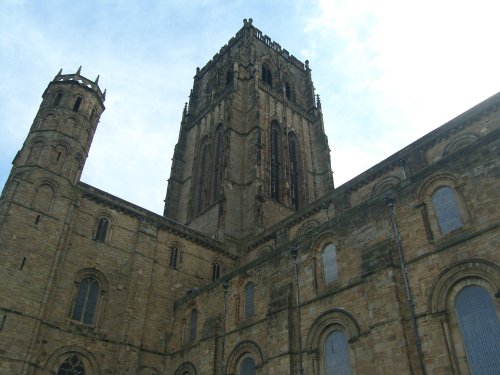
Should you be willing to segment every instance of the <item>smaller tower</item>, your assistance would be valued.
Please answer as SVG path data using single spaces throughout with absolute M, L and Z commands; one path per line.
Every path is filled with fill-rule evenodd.
M 33 198 L 29 197 L 30 192 L 26 191 L 28 195 L 25 197 L 28 202 L 35 201 L 39 190 L 41 195 L 51 195 L 57 190 L 72 187 L 79 181 L 99 119 L 104 109 L 105 91 L 103 94 L 98 85 L 98 78 L 94 82 L 81 76 L 81 66 L 75 74 L 62 74 L 62 70 L 58 73 L 42 95 L 43 99 L 24 144 L 15 157 L 9 178 L 2 194 L 3 199 L 14 184 L 14 178 L 22 176 L 23 180 L 32 184 Z M 46 206 L 50 202 L 44 202 L 41 206 Z

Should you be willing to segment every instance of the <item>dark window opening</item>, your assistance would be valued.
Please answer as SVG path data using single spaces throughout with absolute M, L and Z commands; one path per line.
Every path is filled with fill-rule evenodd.
M 109 220 L 106 218 L 100 218 L 99 220 L 95 237 L 95 241 L 100 242 L 105 242 L 107 232 L 109 224 Z
M 80 97 L 78 97 L 75 102 L 74 107 L 73 105 L 73 110 L 74 112 L 78 112 L 82 101 L 82 98 Z
M 219 201 L 221 194 L 220 193 L 222 179 L 223 175 L 222 146 L 222 125 L 217 130 L 215 136 L 214 160 L 213 181 L 213 191 L 212 193 L 214 202 Z
M 61 156 L 61 152 L 58 152 L 56 159 L 56 161 L 59 161 Z
M 234 75 L 233 71 L 230 69 L 229 69 L 226 74 L 226 86 L 228 87 L 233 85 Z
M 59 106 L 60 104 L 60 102 L 62 98 L 62 94 L 60 91 L 56 96 L 53 103 L 53 106 Z
M 291 99 L 291 88 L 288 82 L 286 82 L 285 85 L 285 95 L 287 99 Z
M 289 148 L 290 170 L 290 187 L 292 206 L 295 210 L 299 210 L 299 168 L 297 146 L 297 141 L 291 132 L 289 138 Z
M 255 311 L 254 300 L 254 292 L 255 288 L 254 283 L 250 282 L 245 286 L 244 293 L 244 315 L 245 319 L 246 319 L 254 315 Z
M 221 268 L 220 264 L 218 262 L 214 262 L 212 269 L 212 280 L 214 281 L 220 278 Z
M 279 158 L 280 150 L 280 143 L 279 139 L 280 135 L 280 131 L 278 126 L 274 121 L 271 125 L 271 188 L 271 199 L 278 202 L 280 201 L 280 162 Z
M 272 87 L 272 73 L 270 69 L 265 65 L 263 63 L 262 68 L 262 81 L 268 85 Z
M 26 257 L 23 257 L 19 270 L 23 270 L 24 267 L 26 262 Z
M 35 219 L 35 225 L 37 225 L 39 223 L 40 219 L 40 215 L 38 214 Z
M 60 366 L 58 370 L 57 375 L 85 375 L 85 368 L 83 363 L 80 358 L 76 355 L 71 355 L 73 356 L 68 357 Z
M 198 314 L 196 309 L 193 309 L 191 312 L 190 318 L 189 331 L 189 341 L 194 341 L 196 338 L 197 322 L 197 318 Z
M 178 253 L 178 248 L 177 246 L 173 246 L 171 247 L 170 256 L 170 262 L 169 264 L 171 268 L 176 269 L 177 269 Z
M 0 331 L 2 331 L 5 325 L 6 319 L 7 317 L 8 316 L 4 315 L 0 323 Z
M 208 142 L 205 141 L 201 149 L 201 154 L 199 168 L 198 173 L 198 177 L 196 205 L 196 213 L 200 213 L 205 206 L 206 200 L 207 181 L 206 180 L 206 170 L 208 166 L 209 156 L 209 147 Z
M 90 276 L 86 276 L 79 284 L 78 289 L 71 317 L 72 319 L 80 322 L 86 325 L 93 325 L 95 314 L 98 301 L 100 287 L 98 281 L 94 278 Z

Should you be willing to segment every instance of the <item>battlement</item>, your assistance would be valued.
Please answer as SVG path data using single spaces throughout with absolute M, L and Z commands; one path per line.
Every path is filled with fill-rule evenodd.
M 62 74 L 62 68 L 54 78 L 54 80 L 50 83 L 59 83 L 63 82 L 74 83 L 78 84 L 81 86 L 91 90 L 95 92 L 104 103 L 106 94 L 106 89 L 103 93 L 98 85 L 99 77 L 97 75 L 96 81 L 92 81 L 84 77 L 80 74 L 81 70 L 81 66 L 76 73 L 70 74 Z
M 246 31 L 250 31 L 251 35 L 268 46 L 289 61 L 296 67 L 301 70 L 309 70 L 309 62 L 307 59 L 304 64 L 294 56 L 290 54 L 287 50 L 282 48 L 280 44 L 274 41 L 268 36 L 262 33 L 262 31 L 253 26 L 253 18 L 243 20 L 244 26 L 237 32 L 235 36 L 230 39 L 227 44 L 222 47 L 204 67 L 200 69 L 199 66 L 196 70 L 196 76 L 199 77 L 203 76 L 220 58 L 225 52 L 239 40 L 242 39 Z

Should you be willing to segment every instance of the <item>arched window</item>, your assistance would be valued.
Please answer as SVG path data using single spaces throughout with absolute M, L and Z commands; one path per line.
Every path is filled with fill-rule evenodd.
M 177 269 L 178 258 L 179 254 L 179 250 L 177 246 L 176 245 L 172 245 L 170 249 L 170 262 L 169 264 L 171 268 L 176 269 Z
M 57 375 L 85 375 L 85 367 L 81 359 L 75 354 L 67 357 L 65 361 L 59 366 L 58 370 Z
M 300 169 L 298 153 L 298 141 L 294 133 L 290 132 L 288 137 L 289 143 L 289 152 L 290 174 L 290 186 L 291 200 L 292 206 L 295 210 L 299 210 L 299 189 L 300 173 Z
M 221 270 L 221 265 L 217 261 L 213 263 L 212 270 L 212 280 L 214 280 L 214 281 L 220 278 Z
M 213 171 L 212 176 L 213 180 L 212 193 L 212 198 L 214 202 L 219 201 L 221 195 L 220 193 L 221 185 L 223 174 L 223 161 L 222 159 L 223 155 L 222 151 L 223 133 L 223 129 L 222 125 L 219 125 L 214 135 L 213 163 Z
M 195 214 L 200 213 L 203 209 L 205 205 L 206 196 L 207 192 L 207 178 L 206 174 L 209 160 L 209 147 L 207 139 L 202 144 L 199 164 L 197 184 L 196 207 Z
M 262 64 L 262 81 L 266 84 L 272 87 L 272 73 L 270 68 L 269 68 L 264 64 Z
M 44 212 L 49 212 L 51 209 L 54 201 L 55 195 L 54 189 L 50 185 L 46 184 L 43 184 L 38 187 L 33 200 L 33 207 L 39 211 Z
M 97 279 L 91 276 L 85 276 L 79 283 L 78 288 L 71 315 L 71 319 L 82 323 L 86 325 L 93 325 L 96 317 L 96 310 L 99 298 L 100 285 Z
M 27 163 L 31 163 L 35 162 L 40 163 L 43 150 L 45 145 L 42 141 L 38 141 L 31 146 L 27 159 Z
M 53 106 L 59 106 L 60 104 L 61 98 L 62 100 L 62 94 L 63 96 L 62 92 L 58 92 L 55 97 L 54 99 Z
M 256 367 L 255 362 L 252 357 L 246 357 L 240 362 L 239 371 L 239 375 L 255 375 L 256 373 Z
M 109 225 L 109 221 L 107 218 L 101 217 L 98 221 L 97 228 L 94 240 L 98 242 L 105 242 L 108 229 Z
M 280 153 L 281 149 L 280 138 L 280 130 L 279 126 L 276 121 L 271 122 L 270 135 L 270 147 L 271 155 L 270 159 L 271 165 L 270 164 L 271 190 L 271 199 L 277 202 L 281 201 L 280 200 Z
M 189 341 L 193 341 L 196 339 L 197 323 L 198 313 L 196 309 L 193 309 L 191 312 L 190 316 L 189 327 L 189 335 L 188 337 Z
M 470 285 L 459 291 L 455 299 L 455 308 L 464 345 L 466 350 L 469 367 L 472 375 L 482 374 L 489 375 L 500 374 L 500 324 L 497 317 L 496 312 L 491 296 L 485 288 L 475 285 Z
M 326 375 L 350 375 L 351 373 L 349 358 L 348 343 L 347 338 L 344 332 L 339 330 L 335 330 L 328 335 L 325 341 L 324 348 L 325 371 Z
M 244 289 L 244 318 L 246 319 L 254 315 L 255 311 L 254 300 L 254 292 L 255 288 L 254 283 L 250 282 L 248 283 L 247 283 Z
M 446 234 L 463 226 L 463 224 L 459 209 L 453 189 L 448 186 L 442 186 L 435 191 L 432 197 L 432 202 L 439 225 L 442 234 Z
M 81 97 L 77 97 L 77 98 L 74 104 L 73 109 L 74 112 L 78 112 L 82 102 L 82 98 Z
M 325 285 L 327 285 L 337 280 L 338 280 L 337 260 L 336 249 L 335 245 L 330 243 L 324 249 L 322 253 L 323 268 L 324 280 Z

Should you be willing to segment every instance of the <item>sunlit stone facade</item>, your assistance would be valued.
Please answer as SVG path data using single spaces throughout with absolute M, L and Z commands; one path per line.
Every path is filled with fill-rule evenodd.
M 163 217 L 79 181 L 106 98 L 97 83 L 76 74 L 58 74 L 48 86 L 27 138 L 15 158 L 0 203 L 0 374 L 104 375 L 109 374 L 172 375 L 239 374 L 500 374 L 499 354 L 500 272 L 499 262 L 500 94 L 491 97 L 339 187 L 334 187 L 320 101 L 315 95 L 308 62 L 301 62 L 245 19 L 242 29 L 195 75 L 193 89 L 183 114 L 166 197 Z

